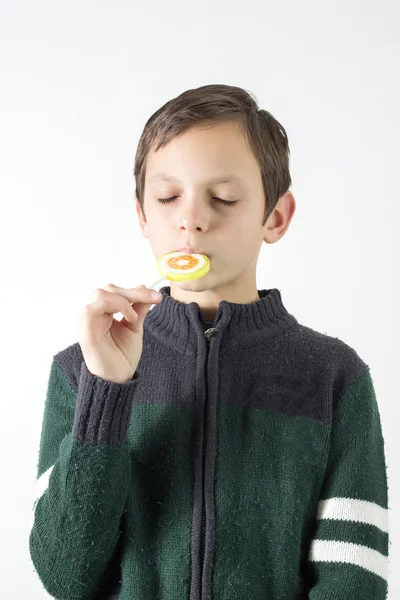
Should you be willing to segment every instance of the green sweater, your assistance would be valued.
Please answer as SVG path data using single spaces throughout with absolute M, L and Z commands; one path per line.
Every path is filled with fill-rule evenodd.
M 163 287 L 163 300 L 147 313 L 144 324 L 143 353 L 133 380 L 121 385 L 100 379 L 88 371 L 78 342 L 56 354 L 51 365 L 43 418 L 29 546 L 33 566 L 49 595 L 62 600 L 117 598 L 128 600 L 382 600 L 387 597 L 388 557 L 388 497 L 384 446 L 379 411 L 369 368 L 353 349 L 340 340 L 302 325 L 284 307 L 279 289 L 259 290 L 260 300 L 247 305 L 221 301 L 211 328 L 204 320 L 198 303 L 183 304 L 170 296 L 170 287 Z

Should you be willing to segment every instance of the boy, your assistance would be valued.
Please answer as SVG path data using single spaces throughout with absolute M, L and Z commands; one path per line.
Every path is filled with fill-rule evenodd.
M 38 470 L 38 487 L 30 545 L 31 558 L 46 589 L 57 598 L 113 598 L 143 600 L 265 600 L 386 599 L 388 542 L 386 465 L 379 412 L 369 368 L 351 347 L 341 341 L 303 326 L 286 310 L 278 289 L 256 290 L 256 264 L 261 245 L 278 241 L 288 228 L 295 211 L 289 171 L 289 144 L 284 128 L 240 87 L 211 85 L 187 91 L 160 108 L 145 125 L 135 157 L 136 207 L 142 234 L 149 239 L 155 258 L 177 249 L 209 255 L 212 267 L 206 276 L 193 281 L 173 282 L 161 289 L 162 301 L 148 312 L 143 323 L 143 351 L 134 375 L 121 382 L 94 375 L 88 368 L 78 342 L 54 356 L 45 407 Z

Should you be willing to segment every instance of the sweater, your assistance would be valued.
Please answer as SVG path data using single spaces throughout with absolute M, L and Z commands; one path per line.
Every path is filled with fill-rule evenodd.
M 388 496 L 385 455 L 379 410 L 369 367 L 346 342 L 303 325 L 285 308 L 278 288 L 258 290 L 259 300 L 245 305 L 221 300 L 213 323 L 205 321 L 197 302 L 184 304 L 171 297 L 169 287 L 161 287 L 162 301 L 150 309 L 144 320 L 142 356 L 132 380 L 119 384 L 101 379 L 88 371 L 78 342 L 53 355 L 44 407 L 29 543 L 32 564 L 46 591 L 59 600 L 247 600 L 385 600 L 388 589 Z

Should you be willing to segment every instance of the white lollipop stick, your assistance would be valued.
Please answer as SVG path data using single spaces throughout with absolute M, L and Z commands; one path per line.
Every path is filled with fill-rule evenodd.
M 165 279 L 166 278 L 165 276 L 159 279 L 149 286 L 147 287 L 149 288 L 153 288 Z

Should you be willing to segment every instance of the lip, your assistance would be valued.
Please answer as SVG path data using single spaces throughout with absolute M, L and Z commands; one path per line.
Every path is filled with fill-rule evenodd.
M 204 252 L 202 252 L 193 248 L 188 246 L 189 247 L 184 247 L 178 250 L 180 252 L 182 252 L 194 254 L 202 254 L 206 256 L 210 257 L 210 255 Z

